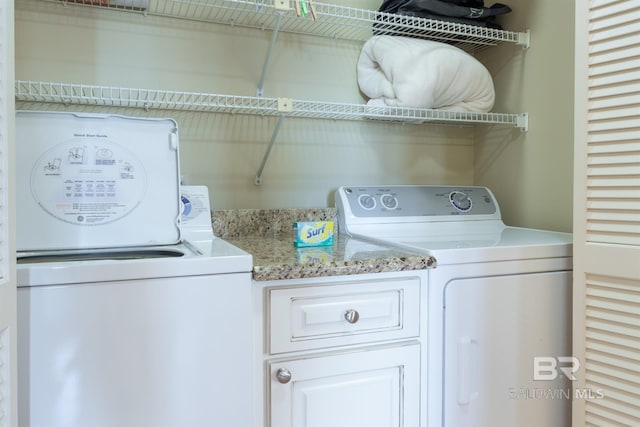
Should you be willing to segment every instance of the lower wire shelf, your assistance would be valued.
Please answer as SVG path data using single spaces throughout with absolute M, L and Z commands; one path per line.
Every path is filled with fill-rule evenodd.
M 412 123 L 440 123 L 465 125 L 482 124 L 512 126 L 524 131 L 528 131 L 528 115 L 524 113 L 517 114 L 486 112 L 463 112 L 443 110 L 388 106 L 382 107 L 363 104 L 340 103 L 298 100 L 287 98 L 275 98 L 242 96 L 132 88 L 64 83 L 17 80 L 15 84 L 15 96 L 17 101 L 105 107 L 118 107 L 220 113 L 241 114 L 267 116 L 282 116 L 300 118 L 342 120 L 383 120 Z
M 517 114 L 472 112 L 462 112 L 432 109 L 369 106 L 365 104 L 337 103 L 295 100 L 288 98 L 270 98 L 158 90 L 62 83 L 16 80 L 15 85 L 15 101 L 101 107 L 118 107 L 182 111 L 238 114 L 279 117 L 277 123 L 254 181 L 256 185 L 262 185 L 262 174 L 271 151 L 285 117 L 339 120 L 366 120 L 389 121 L 408 123 L 420 123 L 471 125 L 480 124 L 509 126 L 518 128 L 523 132 L 528 130 L 528 113 Z

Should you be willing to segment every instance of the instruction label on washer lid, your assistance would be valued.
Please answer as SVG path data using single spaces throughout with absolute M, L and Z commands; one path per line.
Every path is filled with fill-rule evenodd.
M 85 226 L 97 226 L 114 222 L 131 213 L 141 202 L 147 189 L 147 178 L 143 164 L 136 156 L 124 147 L 110 140 L 106 134 L 75 134 L 75 138 L 58 144 L 42 154 L 32 168 L 30 181 L 32 194 L 38 205 L 53 217 L 70 224 Z
M 181 186 L 182 226 L 197 227 L 211 227 L 211 214 L 209 200 L 208 188 L 205 186 Z

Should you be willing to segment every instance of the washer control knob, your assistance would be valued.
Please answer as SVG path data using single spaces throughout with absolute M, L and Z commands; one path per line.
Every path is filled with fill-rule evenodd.
M 462 212 L 467 212 L 471 210 L 472 206 L 472 201 L 470 197 L 466 193 L 459 191 L 452 191 L 449 196 L 450 202 L 455 209 Z
M 380 197 L 381 204 L 388 210 L 393 210 L 397 208 L 398 206 L 398 200 L 394 195 L 390 194 L 385 194 Z
M 375 208 L 376 206 L 376 202 L 374 197 L 368 194 L 362 194 L 358 197 L 358 201 L 361 207 L 367 210 L 371 210 Z
M 284 368 L 281 368 L 277 370 L 276 375 L 276 379 L 282 384 L 286 384 L 290 382 L 292 375 L 290 371 Z

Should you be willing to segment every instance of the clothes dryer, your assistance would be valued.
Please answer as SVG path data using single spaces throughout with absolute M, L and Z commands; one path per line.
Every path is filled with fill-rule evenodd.
M 571 403 L 571 377 L 577 368 L 571 357 L 571 323 L 572 238 L 571 234 L 506 226 L 502 220 L 498 204 L 490 189 L 481 187 L 432 186 L 340 186 L 335 195 L 340 231 L 352 236 L 433 255 L 438 267 L 428 270 L 427 323 L 423 326 L 427 336 L 428 350 L 423 362 L 427 410 L 422 424 L 430 427 L 563 426 L 570 425 Z

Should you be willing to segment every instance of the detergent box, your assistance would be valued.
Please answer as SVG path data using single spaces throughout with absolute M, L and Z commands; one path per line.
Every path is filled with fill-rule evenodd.
M 297 247 L 320 246 L 326 246 L 333 245 L 334 241 L 334 221 L 316 221 L 314 222 L 296 222 L 293 224 L 294 236 L 294 246 Z

